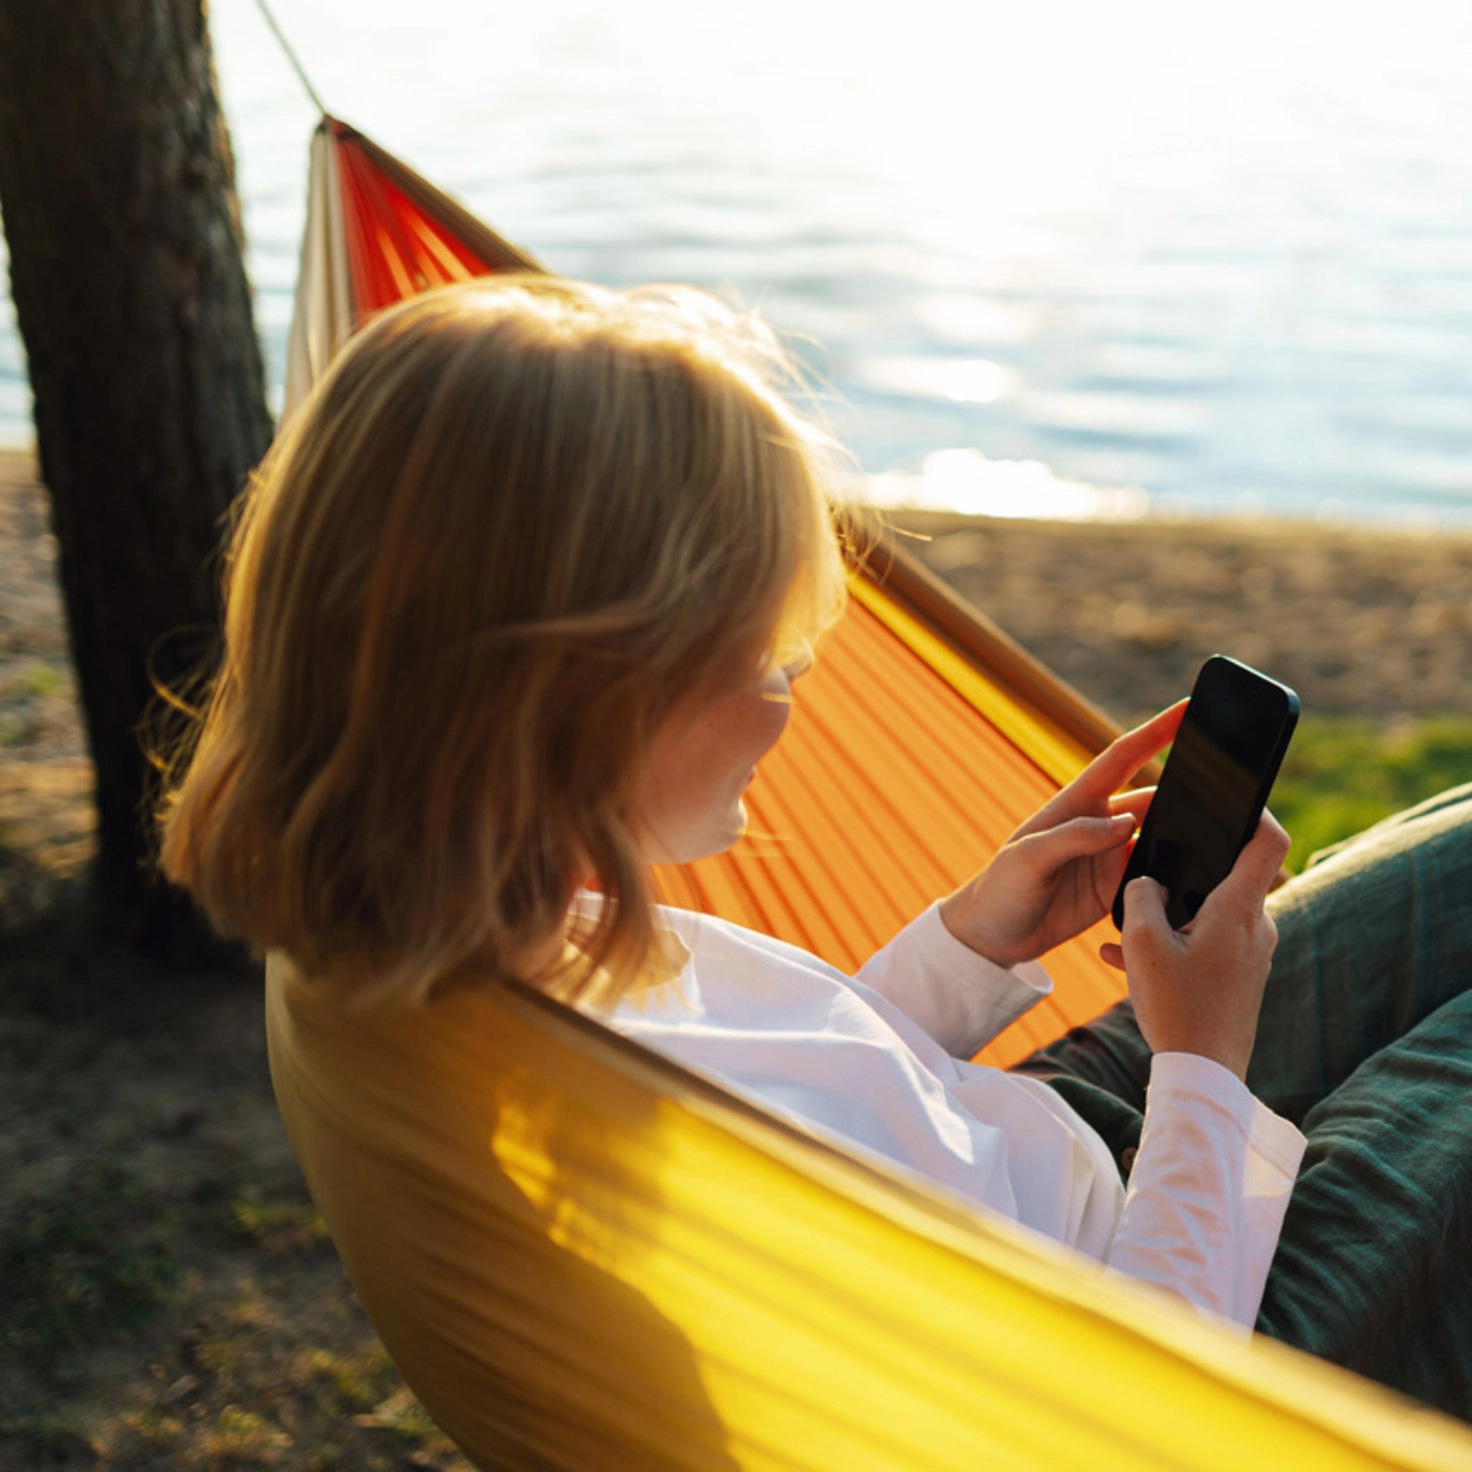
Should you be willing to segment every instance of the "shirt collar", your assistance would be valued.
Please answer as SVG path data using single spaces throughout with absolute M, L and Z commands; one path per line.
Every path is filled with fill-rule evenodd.
M 582 995 L 583 1004 L 592 1010 L 608 1011 L 619 1005 L 640 1005 L 666 987 L 678 986 L 687 975 L 692 958 L 691 949 L 681 935 L 661 921 L 656 908 L 654 945 L 640 973 L 626 984 L 618 986 L 603 967 L 596 967 Z M 570 910 L 574 917 L 596 918 L 603 906 L 603 897 L 594 891 L 578 890 Z M 569 943 L 567 959 L 574 970 L 586 963 L 580 950 Z

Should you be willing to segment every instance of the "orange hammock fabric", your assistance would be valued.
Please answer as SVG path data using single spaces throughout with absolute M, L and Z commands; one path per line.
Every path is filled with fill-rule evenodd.
M 891 590 L 858 578 L 849 611 L 798 688 L 789 731 L 763 762 L 747 799 L 752 831 L 735 851 L 660 875 L 664 894 L 672 903 L 717 913 L 799 944 L 851 972 L 929 902 L 966 879 L 1025 817 L 1048 800 L 1060 784 L 1018 740 L 1048 736 L 1043 726 L 1014 740 L 934 668 L 887 623 L 906 610 Z M 1056 991 L 985 1051 L 985 1060 L 1003 1066 L 1107 1007 L 1124 992 L 1121 976 L 1098 961 L 1097 945 L 1113 931 L 1102 924 L 1046 958 Z M 1084 758 L 1056 743 L 1076 768 Z
M 964 881 L 1005 838 L 1116 733 L 1108 721 L 924 572 L 888 539 L 854 575 L 851 608 L 799 688 L 791 730 L 767 758 L 748 796 L 752 832 L 733 852 L 657 876 L 663 899 L 709 911 L 803 946 L 851 972 L 929 902 Z M 313 139 L 313 187 L 288 376 L 288 411 L 351 333 L 376 311 L 426 288 L 478 275 L 542 268 L 409 168 L 346 124 L 327 118 Z M 1123 979 L 1097 959 L 1098 942 L 1113 933 L 1106 922 L 1047 957 L 1056 993 L 987 1050 L 985 1060 L 1003 1066 L 1124 996 Z

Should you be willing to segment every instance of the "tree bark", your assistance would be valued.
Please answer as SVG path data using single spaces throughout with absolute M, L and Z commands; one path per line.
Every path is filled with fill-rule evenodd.
M 219 104 L 203 0 L 0 0 L 0 195 L 18 323 L 27 352 L 41 470 L 50 491 L 64 598 L 96 776 L 100 845 L 95 875 L 101 890 L 143 931 L 179 929 L 179 901 L 152 878 L 146 805 L 152 784 L 139 736 L 157 680 L 172 685 L 213 654 L 219 611 L 217 550 L 225 512 L 271 438 L 260 351 L 254 330 L 227 130 Z

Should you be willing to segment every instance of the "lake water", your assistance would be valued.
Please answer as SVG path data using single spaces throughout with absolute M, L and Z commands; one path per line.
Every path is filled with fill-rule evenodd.
M 1241 0 L 1229 7 L 1137 0 L 841 8 L 832 0 L 750 0 L 740 8 L 688 0 L 540 0 L 534 14 L 462 0 L 276 0 L 279 14 L 327 106 L 405 158 L 555 270 L 616 285 L 654 279 L 688 280 L 735 294 L 793 336 L 827 387 L 828 411 L 876 497 L 1010 515 L 1134 515 L 1145 509 L 1472 528 L 1472 8 L 1463 1 Z M 245 206 L 249 259 L 274 396 L 278 390 L 304 204 L 306 151 L 315 113 L 251 0 L 214 0 L 211 21 Z M 8 302 L 0 310 L 0 444 L 30 440 L 22 358 Z

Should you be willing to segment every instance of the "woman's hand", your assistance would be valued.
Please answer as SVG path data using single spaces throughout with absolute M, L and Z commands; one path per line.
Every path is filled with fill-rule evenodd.
M 1263 905 L 1289 849 L 1289 836 L 1269 813 L 1264 813 L 1255 836 L 1244 849 L 1228 877 L 1210 893 L 1199 912 L 1183 931 L 1172 931 L 1165 913 L 1163 888 L 1151 878 L 1136 879 L 1126 889 L 1122 952 L 1138 1025 L 1152 1052 L 1188 1052 L 1211 1058 L 1243 1079 L 1252 1053 L 1263 993 L 1277 939 L 1276 926 Z
M 1007 967 L 1035 958 L 1094 923 L 1108 911 L 1128 860 L 1128 842 L 1148 808 L 1154 788 L 1119 793 L 1118 788 L 1172 741 L 1186 707 L 1183 701 L 1116 740 L 1072 782 L 1009 838 L 985 869 L 941 904 L 941 918 L 954 936 L 994 963 Z

